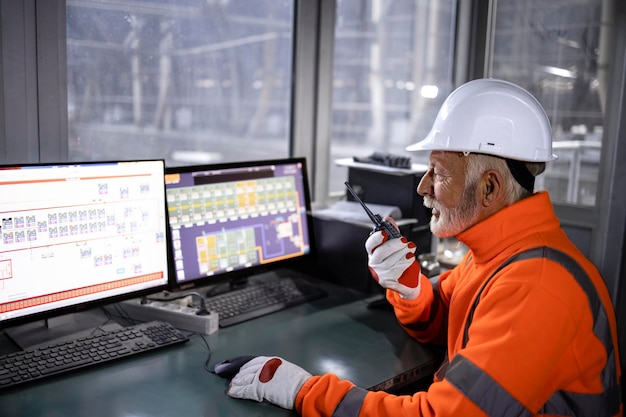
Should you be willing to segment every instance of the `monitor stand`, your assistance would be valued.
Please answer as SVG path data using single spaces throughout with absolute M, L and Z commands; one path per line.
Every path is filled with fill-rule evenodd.
M 19 347 L 23 350 L 29 348 L 34 348 L 64 341 L 92 335 L 96 334 L 101 331 L 109 331 L 121 328 L 121 325 L 109 319 L 102 311 L 98 309 L 69 314 L 32 322 L 5 329 L 5 334 Z
M 202 295 L 207 298 L 214 296 L 225 294 L 236 290 L 244 288 L 248 286 L 250 282 L 250 276 L 243 276 L 228 282 L 213 285 L 209 286 L 206 290 L 202 292 Z

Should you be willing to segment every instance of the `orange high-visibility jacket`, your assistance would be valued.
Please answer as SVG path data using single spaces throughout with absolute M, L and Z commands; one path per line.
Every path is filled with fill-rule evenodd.
M 296 410 L 304 416 L 363 417 L 430 416 L 526 416 L 539 415 L 622 416 L 622 406 L 619 382 L 620 368 L 615 316 L 610 296 L 598 271 L 573 244 L 561 228 L 547 193 L 540 192 L 500 211 L 457 236 L 470 249 L 464 260 L 455 268 L 442 274 L 437 286 L 433 286 L 425 276 L 421 277 L 421 294 L 414 300 L 403 300 L 394 291 L 387 291 L 387 297 L 394 306 L 396 316 L 408 333 L 420 341 L 447 343 L 449 362 L 440 369 L 428 391 L 402 396 L 364 390 L 332 374 L 312 377 L 301 389 L 296 399 Z M 498 270 L 511 256 L 534 247 L 548 247 L 550 254 L 566 254 L 582 267 L 583 273 L 573 273 L 563 266 L 563 257 L 542 256 L 516 260 Z M 480 298 L 473 312 L 470 325 L 466 326 L 469 312 L 479 292 Z M 481 293 L 481 286 L 488 280 L 487 284 Z M 362 366 L 378 366 L 373 362 Z M 354 349 L 360 349 L 356 340 Z

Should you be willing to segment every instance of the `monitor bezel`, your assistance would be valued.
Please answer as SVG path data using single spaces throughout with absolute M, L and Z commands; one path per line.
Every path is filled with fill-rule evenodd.
M 165 229 L 166 249 L 164 254 L 167 258 L 167 267 L 164 271 L 167 276 L 167 280 L 162 284 L 153 287 L 131 291 L 123 294 L 109 295 L 93 300 L 77 302 L 71 305 L 60 307 L 51 308 L 50 310 L 33 313 L 22 316 L 9 318 L 4 320 L 0 320 L 0 330 L 70 314 L 84 312 L 96 308 L 126 300 L 141 297 L 160 292 L 169 290 L 171 279 L 171 262 L 169 246 L 170 239 L 168 222 L 164 219 L 165 225 Z M 108 160 L 98 161 L 45 162 L 14 164 L 0 164 L 0 171 L 7 169 L 14 169 L 24 167 L 43 167 L 48 166 L 53 167 L 57 166 L 62 167 L 80 166 L 146 162 L 160 162 L 163 168 L 161 172 L 165 173 L 166 166 L 164 159 L 156 158 L 151 159 Z M 165 183 L 163 180 L 164 206 L 164 215 L 167 220 L 167 205 L 166 196 Z
M 256 265 L 249 267 L 221 273 L 216 275 L 204 276 L 178 283 L 174 262 L 174 251 L 171 236 L 171 229 L 168 215 L 167 217 L 169 240 L 169 257 L 172 261 L 170 265 L 171 269 L 169 273 L 170 281 L 170 287 L 172 291 L 187 291 L 199 288 L 203 288 L 230 284 L 239 285 L 248 278 L 261 274 L 282 269 L 302 270 L 310 268 L 315 257 L 315 237 L 313 231 L 313 222 L 311 214 L 311 206 L 312 206 L 307 162 L 305 157 L 290 157 L 279 159 L 266 159 L 216 163 L 175 166 L 166 166 L 166 175 L 170 174 L 229 169 L 236 169 L 250 167 L 278 165 L 302 164 L 302 178 L 304 187 L 304 200 L 309 241 L 309 252 L 300 256 L 278 261 L 263 265 Z

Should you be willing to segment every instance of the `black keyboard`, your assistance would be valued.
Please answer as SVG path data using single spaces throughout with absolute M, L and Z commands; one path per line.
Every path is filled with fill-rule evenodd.
M 152 321 L 98 334 L 93 336 L 83 337 L 46 346 L 29 349 L 0 356 L 0 392 L 18 385 L 87 367 L 98 365 L 116 360 L 170 346 L 187 342 L 188 338 L 168 323 L 156 321 Z
M 207 310 L 219 312 L 219 327 L 225 327 L 262 316 L 323 297 L 327 294 L 323 289 L 303 279 L 283 278 L 278 280 L 251 284 L 246 287 L 230 291 L 223 294 L 207 297 L 206 302 Z

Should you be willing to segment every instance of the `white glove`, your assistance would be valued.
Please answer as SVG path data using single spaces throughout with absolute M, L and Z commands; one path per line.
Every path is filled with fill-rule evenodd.
M 313 376 L 301 368 L 283 359 L 276 357 L 259 356 L 251 360 L 243 366 L 231 381 L 227 393 L 230 397 L 253 400 L 260 402 L 266 400 L 283 408 L 293 410 L 296 397 L 303 384 Z
M 404 237 L 399 238 L 389 239 L 387 233 L 381 230 L 371 234 L 365 243 L 365 247 L 368 254 L 368 267 L 373 276 L 382 287 L 398 292 L 402 298 L 410 300 L 417 298 L 421 290 L 420 283 L 420 274 L 421 268 L 415 257 L 416 245 Z

